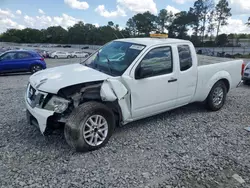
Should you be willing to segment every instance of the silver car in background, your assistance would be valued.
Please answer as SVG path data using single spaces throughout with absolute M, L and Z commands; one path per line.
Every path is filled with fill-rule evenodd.
M 250 84 L 250 62 L 247 62 L 245 66 L 244 71 L 242 77 L 243 83 L 247 85 Z
M 62 58 L 71 58 L 71 54 L 67 52 L 57 51 L 56 52 L 52 52 L 50 55 L 50 57 L 55 59 Z
M 76 51 L 72 53 L 71 52 L 71 57 L 74 58 L 86 58 L 90 55 L 88 53 L 81 51 Z

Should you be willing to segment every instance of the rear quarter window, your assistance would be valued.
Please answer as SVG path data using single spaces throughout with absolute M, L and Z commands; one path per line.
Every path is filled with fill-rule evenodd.
M 181 71 L 185 71 L 191 68 L 192 66 L 192 56 L 190 48 L 188 45 L 180 45 L 176 48 L 178 48 L 179 60 L 180 65 L 180 69 Z

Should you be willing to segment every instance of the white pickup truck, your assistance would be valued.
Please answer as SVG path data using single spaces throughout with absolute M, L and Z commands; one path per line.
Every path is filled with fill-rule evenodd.
M 205 102 L 209 109 L 215 111 L 221 109 L 225 102 L 226 96 L 230 89 L 236 88 L 241 81 L 242 65 L 244 61 L 212 57 L 198 56 L 192 43 L 188 41 L 175 39 L 141 38 L 130 38 L 128 39 L 120 39 L 109 42 L 89 57 L 82 63 L 67 65 L 40 71 L 32 75 L 29 80 L 25 97 L 25 101 L 27 109 L 27 116 L 29 123 L 38 126 L 43 134 L 56 128 L 64 127 L 64 132 L 67 143 L 77 151 L 85 151 L 97 149 L 105 145 L 108 141 L 116 126 L 123 125 L 133 121 L 154 115 L 195 102 Z

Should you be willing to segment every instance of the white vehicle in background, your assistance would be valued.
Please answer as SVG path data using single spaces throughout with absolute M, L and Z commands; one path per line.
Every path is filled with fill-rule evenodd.
M 52 58 L 56 59 L 61 58 L 71 58 L 71 54 L 67 52 L 57 51 L 56 52 L 52 52 L 49 56 Z
M 71 55 L 72 58 L 86 58 L 90 55 L 88 53 L 81 51 L 74 51 L 76 52 L 72 52 Z
M 116 126 L 124 125 L 130 122 L 151 116 L 195 102 L 204 102 L 209 110 L 216 111 L 221 109 L 225 103 L 227 94 L 231 89 L 236 88 L 241 81 L 242 65 L 244 61 L 230 59 L 197 55 L 193 44 L 189 41 L 174 39 L 136 38 L 128 38 L 115 40 L 105 45 L 93 54 L 83 62 L 49 69 L 40 71 L 30 77 L 26 93 L 25 101 L 26 105 L 28 122 L 39 127 L 42 134 L 46 133 L 49 130 L 64 126 L 64 132 L 67 143 L 76 150 L 81 151 L 95 150 L 105 145 L 108 141 Z M 112 58 L 116 54 L 123 54 L 122 58 Z
M 242 77 L 243 82 L 245 85 L 249 85 L 250 83 L 250 62 L 247 62 L 244 67 L 244 70 L 242 74 L 243 74 Z
M 214 52 L 211 50 L 206 48 L 202 48 L 197 50 L 197 54 L 202 55 L 210 56 L 214 56 Z

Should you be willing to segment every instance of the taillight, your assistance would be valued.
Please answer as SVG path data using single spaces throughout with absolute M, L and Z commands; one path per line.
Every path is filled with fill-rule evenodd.
M 44 58 L 39 59 L 42 61 L 44 61 Z
M 245 66 L 245 62 L 243 62 L 242 66 L 241 75 L 245 74 L 244 73 Z

